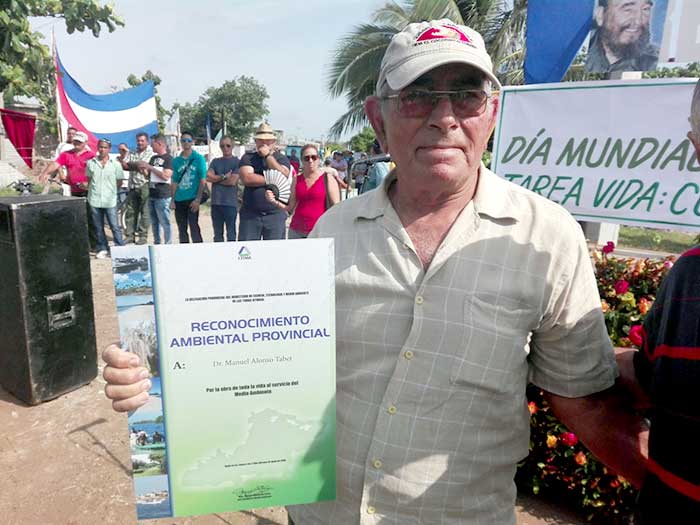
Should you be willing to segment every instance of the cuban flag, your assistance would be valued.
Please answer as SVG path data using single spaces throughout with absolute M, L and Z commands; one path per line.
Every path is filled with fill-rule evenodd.
M 126 143 L 132 151 L 136 146 L 136 133 L 145 132 L 150 136 L 158 132 L 157 115 L 154 86 L 151 80 L 126 90 L 111 94 L 97 95 L 86 92 L 66 70 L 59 57 L 58 53 L 54 47 L 56 74 L 56 98 L 61 140 L 65 140 L 65 131 L 71 126 L 87 134 L 90 148 L 95 152 L 98 139 L 105 138 L 111 141 L 113 154 L 117 152 L 119 143 Z

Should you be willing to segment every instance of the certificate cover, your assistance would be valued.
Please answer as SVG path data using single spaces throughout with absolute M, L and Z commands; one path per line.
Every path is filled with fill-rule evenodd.
M 139 355 L 153 373 L 149 402 L 128 416 L 138 519 L 205 514 L 335 499 L 335 306 L 333 241 L 328 239 L 115 247 L 111 250 L 122 347 Z

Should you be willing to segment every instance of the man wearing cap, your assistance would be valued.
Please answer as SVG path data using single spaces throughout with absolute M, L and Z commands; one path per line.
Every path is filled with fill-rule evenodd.
M 276 170 L 288 177 L 290 172 L 290 165 L 289 160 L 284 154 L 275 150 L 276 136 L 271 126 L 264 122 L 259 125 L 254 136 L 256 151 L 252 153 L 246 153 L 242 158 L 239 165 L 239 177 L 245 186 L 241 211 L 238 236 L 238 241 L 253 240 L 285 239 L 285 223 L 287 215 L 274 204 L 268 202 L 265 196 L 265 185 L 264 170 Z
M 364 108 L 384 151 L 391 154 L 396 166 L 379 188 L 331 208 L 322 216 L 310 236 L 335 238 L 337 331 L 337 500 L 288 508 L 291 519 L 298 524 L 515 524 L 513 479 L 518 461 L 528 454 L 529 422 L 525 390 L 528 379 L 546 390 L 554 412 L 606 463 L 637 485 L 644 475 L 643 455 L 644 431 L 639 418 L 623 410 L 611 388 L 616 378 L 615 360 L 605 326 L 585 241 L 575 220 L 558 205 L 496 176 L 480 163 L 495 122 L 499 103 L 491 91 L 499 86 L 481 36 L 470 28 L 442 20 L 412 24 L 393 37 L 382 62 L 376 95 L 368 98 Z M 117 410 L 129 410 L 145 402 L 148 384 L 139 382 L 140 367 L 128 368 L 130 356 L 113 347 L 105 350 L 107 391 Z
M 65 172 L 60 172 L 60 181 L 69 184 L 71 196 L 88 198 L 88 179 L 86 175 L 86 167 L 89 160 L 95 157 L 95 153 L 90 150 L 87 144 L 88 137 L 83 131 L 75 131 L 72 137 L 72 148 L 61 153 L 43 169 L 39 177 L 39 181 L 46 182 L 49 176 L 61 168 L 65 168 Z M 95 248 L 97 241 L 93 224 L 91 211 L 86 199 L 86 209 L 88 221 L 88 232 L 91 249 Z
M 126 160 L 122 162 L 122 168 L 129 171 L 128 190 L 125 215 L 126 229 L 124 242 L 129 243 L 148 244 L 148 231 L 150 223 L 149 208 L 149 170 L 138 167 L 140 161 L 148 164 L 154 153 L 149 144 L 149 138 L 147 133 L 139 131 L 136 135 L 136 150 L 129 152 Z

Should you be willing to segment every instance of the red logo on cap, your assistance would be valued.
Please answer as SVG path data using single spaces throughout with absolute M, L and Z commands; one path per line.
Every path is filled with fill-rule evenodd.
M 430 27 L 418 36 L 416 42 L 420 42 L 434 40 L 443 40 L 441 39 L 455 40 L 472 44 L 471 39 L 463 32 L 455 26 L 445 25 L 435 27 Z

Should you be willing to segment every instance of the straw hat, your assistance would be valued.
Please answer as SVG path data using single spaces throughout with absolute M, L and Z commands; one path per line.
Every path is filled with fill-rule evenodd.
M 264 122 L 258 126 L 254 135 L 254 139 L 275 139 L 277 138 L 272 127 L 268 123 Z

